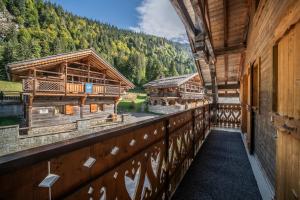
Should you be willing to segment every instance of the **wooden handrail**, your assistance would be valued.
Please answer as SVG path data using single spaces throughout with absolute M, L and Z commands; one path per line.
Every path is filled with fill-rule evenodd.
M 19 195 L 26 199 L 33 199 L 33 193 L 41 198 L 48 198 L 49 194 L 54 199 L 66 198 L 71 199 L 90 197 L 99 199 L 99 195 L 106 195 L 106 199 L 128 199 L 133 196 L 137 199 L 143 199 L 147 194 L 149 199 L 157 199 L 163 196 L 167 199 L 171 197 L 201 146 L 205 137 L 209 131 L 210 109 L 208 104 L 200 107 L 179 112 L 116 128 L 55 143 L 0 157 L 0 182 L 5 182 L 6 186 L 0 188 L 0 197 L 12 199 L 17 199 Z M 39 186 L 49 173 L 58 178 L 49 191 Z M 140 177 L 137 182 L 133 184 L 136 176 Z M 20 183 L 24 187 L 15 187 Z M 8 180 L 18 180 L 18 182 Z M 135 194 L 130 193 L 135 190 Z M 128 188 L 130 186 L 137 188 Z

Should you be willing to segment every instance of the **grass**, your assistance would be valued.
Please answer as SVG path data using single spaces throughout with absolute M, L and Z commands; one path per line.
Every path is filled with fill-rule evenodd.
M 146 103 L 145 102 L 147 98 L 147 95 L 144 93 L 139 93 L 137 96 L 136 100 L 133 102 L 130 100 L 121 100 L 121 101 L 118 105 L 118 111 L 125 112 L 142 112 L 142 105 Z M 144 111 L 145 113 L 146 111 L 146 105 L 145 106 Z
M 12 91 L 21 92 L 22 90 L 22 84 L 18 82 L 2 81 L 0 81 L 0 91 Z
M 20 120 L 18 117 L 0 117 L 0 126 L 6 126 L 19 124 Z

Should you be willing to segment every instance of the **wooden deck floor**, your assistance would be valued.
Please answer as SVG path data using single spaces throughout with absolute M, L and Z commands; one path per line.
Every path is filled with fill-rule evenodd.
M 254 176 L 246 153 L 240 133 L 236 132 L 229 132 L 213 130 L 210 134 L 207 139 L 184 178 L 174 195 L 172 199 L 175 200 L 260 200 L 261 196 Z

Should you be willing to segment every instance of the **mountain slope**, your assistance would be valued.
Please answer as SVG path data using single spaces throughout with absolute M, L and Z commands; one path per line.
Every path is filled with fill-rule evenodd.
M 0 0 L 0 22 L 4 21 L 11 25 L 5 25 L 5 31 L 0 32 L 0 79 L 6 79 L 6 75 L 4 66 L 10 62 L 32 58 L 36 58 L 54 54 L 88 48 L 94 48 L 100 55 L 114 66 L 130 80 L 139 86 L 160 76 L 171 76 L 179 74 L 190 73 L 195 71 L 194 63 L 190 53 L 186 45 L 172 42 L 162 38 L 120 29 L 116 27 L 74 15 L 74 14 L 67 12 L 61 7 L 42 0 Z M 4 16 L 10 16 L 8 21 Z

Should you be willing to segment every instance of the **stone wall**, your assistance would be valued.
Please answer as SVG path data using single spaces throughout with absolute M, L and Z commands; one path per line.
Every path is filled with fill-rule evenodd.
M 18 150 L 18 148 L 16 144 L 18 140 L 19 132 L 19 125 L 15 125 L 11 126 L 0 126 L 0 156 L 9 152 L 13 152 Z
M 183 105 L 173 105 L 169 106 L 155 105 L 149 105 L 148 107 L 148 111 L 150 112 L 162 114 L 168 114 L 180 111 L 185 109 L 185 106 Z
M 79 136 L 89 134 L 109 128 L 116 126 L 122 125 L 121 118 L 120 116 L 117 121 L 112 122 L 108 120 L 109 122 L 102 118 L 96 118 L 77 120 L 76 123 L 72 123 L 61 125 L 56 125 L 45 127 L 33 128 L 29 130 L 27 135 L 19 135 L 19 125 L 9 126 L 4 126 L 0 127 L 0 156 L 18 151 L 40 146 L 65 140 Z

